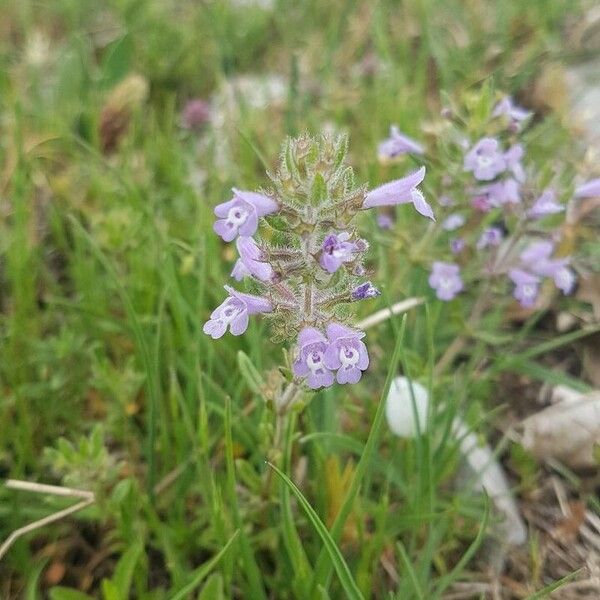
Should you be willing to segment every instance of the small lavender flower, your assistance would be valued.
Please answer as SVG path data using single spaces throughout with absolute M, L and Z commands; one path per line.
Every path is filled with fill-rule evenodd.
M 520 188 L 518 183 L 515 179 L 509 178 L 479 188 L 478 192 L 486 197 L 488 206 L 496 208 L 509 204 L 518 204 L 520 201 Z
M 520 269 L 513 269 L 509 271 L 509 277 L 515 285 L 513 295 L 523 307 L 528 308 L 534 305 L 536 301 L 539 289 L 539 284 L 540 278 Z
M 464 161 L 464 170 L 473 172 L 475 178 L 484 181 L 489 181 L 495 178 L 499 174 L 506 170 L 506 160 L 500 148 L 500 145 L 497 139 L 488 137 L 480 139 L 471 150 L 466 155 Z
M 478 194 L 472 198 L 471 205 L 473 208 L 479 212 L 486 213 L 492 209 L 493 205 L 488 195 L 486 194 Z
M 554 245 L 551 241 L 545 240 L 538 240 L 531 243 L 521 252 L 520 257 L 521 263 L 531 270 L 539 275 L 546 276 L 553 271 L 550 258 L 554 250 Z
M 439 203 L 441 206 L 448 207 L 454 206 L 456 204 L 455 200 L 451 197 L 447 195 L 441 195 L 439 199 Z
M 198 129 L 210 120 L 211 112 L 209 103 L 204 100 L 198 98 L 189 100 L 185 105 L 182 111 L 181 118 L 181 123 L 184 128 L 190 130 L 194 130 Z
M 515 126 L 516 130 L 518 131 L 522 122 L 529 118 L 533 113 L 514 104 L 510 96 L 507 96 L 497 103 L 492 112 L 492 117 L 499 117 L 504 116 L 508 117 L 511 125 Z
M 450 244 L 450 248 L 453 254 L 458 254 L 462 252 L 465 248 L 466 246 L 466 242 L 463 238 L 459 237 L 452 240 L 451 240 Z
M 352 300 L 361 300 L 371 298 L 378 297 L 381 293 L 370 281 L 367 281 L 353 289 L 351 293 Z
M 543 192 L 535 201 L 527 213 L 527 216 L 534 219 L 538 219 L 548 215 L 559 213 L 564 211 L 564 206 L 560 205 L 556 200 L 556 196 L 553 190 L 549 189 Z
M 524 150 L 521 144 L 514 144 L 504 155 L 507 169 L 511 171 L 518 182 L 522 183 L 525 179 L 525 172 L 521 162 L 524 155 Z
M 484 230 L 481 235 L 475 247 L 480 250 L 492 246 L 498 246 L 501 242 L 504 236 L 502 229 L 498 227 L 489 227 Z
M 393 228 L 394 224 L 394 220 L 392 216 L 386 213 L 379 213 L 376 218 L 376 220 L 378 227 L 384 230 L 388 230 Z
M 342 232 L 338 234 L 331 234 L 325 238 L 322 245 L 322 249 L 319 263 L 323 269 L 330 273 L 336 272 L 344 263 L 353 261 L 358 248 L 356 243 L 349 241 L 351 236 L 348 232 Z
M 421 145 L 409 137 L 401 133 L 398 127 L 393 124 L 390 129 L 390 136 L 378 145 L 378 155 L 381 160 L 389 160 L 406 153 L 423 154 L 424 150 Z
M 274 212 L 278 209 L 278 204 L 271 198 L 259 193 L 247 191 L 241 191 L 233 188 L 234 197 L 229 201 L 217 205 L 214 210 L 215 215 L 220 218 L 214 223 L 213 230 L 226 242 L 232 241 L 237 235 L 252 236 L 257 230 L 259 218 Z
M 332 385 L 334 381 L 334 377 L 331 371 L 325 364 L 324 356 L 329 345 L 327 340 L 323 334 L 315 328 L 310 327 L 306 327 L 299 333 L 298 344 L 298 354 L 293 366 L 293 371 L 296 376 L 306 378 L 307 385 L 312 389 L 318 389 L 322 387 L 328 387 Z
M 244 333 L 248 327 L 249 315 L 254 314 L 272 312 L 272 306 L 270 301 L 265 298 L 249 294 L 239 292 L 228 286 L 224 286 L 227 291 L 230 295 L 224 302 L 211 313 L 210 318 L 203 327 L 203 332 L 215 339 L 222 337 L 226 331 L 228 327 L 234 336 L 238 336 Z
M 434 220 L 433 212 L 430 205 L 426 202 L 424 196 L 417 187 L 423 180 L 426 172 L 425 167 L 421 167 L 420 169 L 405 177 L 388 183 L 371 190 L 366 196 L 362 206 L 365 209 L 381 206 L 391 206 L 402 204 L 412 203 L 416 210 L 422 215 Z
M 244 268 L 249 273 L 261 281 L 267 282 L 272 280 L 274 276 L 274 271 L 270 264 L 265 261 L 265 257 L 256 243 L 253 238 L 244 236 L 239 236 L 236 243 L 237 248 L 240 256 L 239 260 L 244 267 L 238 267 L 238 272 Z
M 337 369 L 336 379 L 339 384 L 349 383 L 354 384 L 360 380 L 362 373 L 369 366 L 369 358 L 366 346 L 362 340 L 364 333 L 336 323 L 327 325 L 327 335 L 329 343 L 324 356 L 326 366 L 333 371 Z
M 564 293 L 562 294 L 569 295 L 574 290 L 576 283 L 576 277 L 574 271 L 564 264 L 558 268 L 553 275 L 553 279 L 556 287 Z
M 575 191 L 575 197 L 577 198 L 600 197 L 600 178 L 596 178 L 585 183 L 577 187 Z
M 459 292 L 463 290 L 464 286 L 460 273 L 460 267 L 456 264 L 435 261 L 432 266 L 432 270 L 428 280 L 429 284 L 436 292 L 438 299 L 446 301 L 452 300 Z
M 251 272 L 248 269 L 244 264 L 241 259 L 238 259 L 235 264 L 230 274 L 231 277 L 238 282 L 243 280 L 246 277 L 251 276 Z
M 465 222 L 465 217 L 458 213 L 453 213 L 444 220 L 442 224 L 442 228 L 447 231 L 453 231 L 463 226 Z
M 554 244 L 547 240 L 542 240 L 531 243 L 521 254 L 520 258 L 522 265 L 533 274 L 538 277 L 548 277 L 553 279 L 555 286 L 565 294 L 571 293 L 575 286 L 576 280 L 575 274 L 569 267 L 570 257 L 551 258 L 554 251 Z

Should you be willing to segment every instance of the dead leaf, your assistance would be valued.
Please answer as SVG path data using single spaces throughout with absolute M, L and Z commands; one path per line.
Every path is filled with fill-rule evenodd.
M 572 468 L 583 468 L 595 466 L 593 451 L 594 445 L 600 438 L 600 391 L 595 391 L 588 394 L 582 394 L 578 400 L 562 401 L 527 418 L 521 424 L 523 431 L 521 444 L 539 460 L 557 459 Z

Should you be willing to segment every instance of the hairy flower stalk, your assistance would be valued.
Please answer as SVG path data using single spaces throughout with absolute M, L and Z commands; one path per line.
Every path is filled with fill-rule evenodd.
M 417 187 L 426 175 L 424 167 L 404 178 L 386 184 L 369 192 L 365 185 L 356 185 L 352 168 L 346 165 L 347 139 L 343 135 L 335 139 L 323 135 L 315 139 L 307 136 L 287 140 L 283 148 L 278 169 L 269 175 L 272 187 L 263 193 L 233 190 L 233 199 L 216 206 L 214 231 L 226 242 L 235 241 L 239 256 L 230 275 L 237 281 L 245 280 L 258 294 L 244 294 L 226 286 L 229 296 L 213 313 L 204 327 L 204 332 L 217 339 L 229 329 L 233 335 L 241 335 L 248 327 L 249 315 L 261 314 L 270 320 L 273 339 L 279 342 L 292 341 L 294 345 L 291 362 L 293 378 L 290 386 L 316 390 L 334 384 L 357 383 L 369 364 L 368 350 L 363 340 L 365 334 L 351 325 L 351 304 L 376 297 L 379 293 L 375 286 L 363 278 L 367 272 L 363 262 L 370 245 L 356 233 L 355 218 L 360 212 L 378 206 L 412 204 L 419 213 L 433 219 L 433 211 Z M 279 411 L 285 411 L 297 395 L 289 386 L 277 401 Z

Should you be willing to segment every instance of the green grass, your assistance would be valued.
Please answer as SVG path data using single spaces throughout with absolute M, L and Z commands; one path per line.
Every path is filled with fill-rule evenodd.
M 213 206 L 228 196 L 230 187 L 251 188 L 266 184 L 265 167 L 274 167 L 280 145 L 288 134 L 330 126 L 350 133 L 350 158 L 360 178 L 375 184 L 403 174 L 412 164 L 385 167 L 377 164 L 375 148 L 392 122 L 419 138 L 421 124 L 440 112 L 442 94 L 477 89 L 483 80 L 509 92 L 524 89 L 544 61 L 562 53 L 560 32 L 565 16 L 579 13 L 569 0 L 446 2 L 277 1 L 273 11 L 214 2 L 135 0 L 30 2 L 0 3 L 0 380 L 0 471 L 15 478 L 93 488 L 99 502 L 75 517 L 22 538 L 0 563 L 0 597 L 42 598 L 50 586 L 53 600 L 148 598 L 343 598 L 350 588 L 356 598 L 436 598 L 465 572 L 483 534 L 487 502 L 451 488 L 459 454 L 449 426 L 460 411 L 479 426 L 490 408 L 487 401 L 501 371 L 521 368 L 539 380 L 552 376 L 534 361 L 538 355 L 575 339 L 567 336 L 532 348 L 519 339 L 521 352 L 474 379 L 468 374 L 489 348 L 485 340 L 474 340 L 469 362 L 457 373 L 433 379 L 433 364 L 462 324 L 457 309 L 433 303 L 413 310 L 405 319 L 401 345 L 399 319 L 368 331 L 372 365 L 360 385 L 322 391 L 286 426 L 281 454 L 270 457 L 274 418 L 256 382 L 282 361 L 281 347 L 270 342 L 265 326 L 256 319 L 243 337 L 213 341 L 202 333 L 202 324 L 221 301 L 234 255 L 212 232 Z M 360 224 L 372 241 L 373 278 L 385 293 L 361 309 L 362 316 L 426 289 L 424 271 L 407 261 L 404 241 L 418 225 L 418 218 L 403 210 L 397 239 L 390 242 L 366 215 Z M 179 111 L 189 97 L 214 94 L 234 75 L 269 73 L 283 76 L 282 100 L 265 111 L 240 94 L 231 94 L 233 108 L 216 131 L 184 132 L 179 125 Z M 398 360 L 402 372 L 426 383 L 443 411 L 429 415 L 428 431 L 414 440 L 397 440 L 382 425 L 382 396 Z M 62 500 L 0 490 L 0 536 L 64 506 Z M 130 121 L 114 152 L 106 153 L 106 107 L 124 108 Z M 67 566 L 61 581 L 48 580 L 49 562 Z M 276 461 L 285 484 L 269 476 L 266 458 Z M 370 73 L 366 61 L 378 58 L 379 70 Z M 396 581 L 385 568 L 382 556 L 396 569 Z M 126 100 L 113 91 L 126 80 Z M 101 434 L 102 448 L 84 442 Z M 349 482 L 334 476 L 348 467 Z

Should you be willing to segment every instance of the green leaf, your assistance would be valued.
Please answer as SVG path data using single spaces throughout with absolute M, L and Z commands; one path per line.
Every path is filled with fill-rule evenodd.
M 321 173 L 316 173 L 314 177 L 311 189 L 310 198 L 310 203 L 314 206 L 319 206 L 323 201 L 327 199 L 328 194 L 327 185 Z
M 239 528 L 232 536 L 221 550 L 211 559 L 197 569 L 191 581 L 177 592 L 173 595 L 169 597 L 169 600 L 181 600 L 187 597 L 192 591 L 196 589 L 212 570 L 226 554 L 240 533 Z
M 125 77 L 131 68 L 132 59 L 134 50 L 132 41 L 130 35 L 126 35 L 113 43 L 105 56 L 101 66 L 102 74 L 102 83 L 105 88 L 109 88 L 113 86 Z
M 345 592 L 347 598 L 353 600 L 364 598 L 351 574 L 350 570 L 339 549 L 329 532 L 321 520 L 308 501 L 297 487 L 284 473 L 273 464 L 268 462 L 268 464 L 296 497 L 304 510 L 313 526 L 323 541 L 326 550 L 338 575 L 341 584 Z
M 241 374 L 251 391 L 252 391 L 259 396 L 264 399 L 263 391 L 265 384 L 260 373 L 254 366 L 249 357 L 240 349 L 237 354 L 237 360 L 239 369 Z
M 60 586 L 56 586 L 51 589 L 49 593 L 50 600 L 93 600 L 93 598 L 75 589 Z
M 122 593 L 124 598 L 128 598 L 134 571 L 144 547 L 142 540 L 134 542 L 122 556 L 118 562 L 112 580 L 118 590 Z
M 209 578 L 198 596 L 197 600 L 224 600 L 223 583 L 223 579 L 221 573 L 215 573 Z
M 126 600 L 126 596 L 122 595 L 118 587 L 110 580 L 104 579 L 102 582 L 101 586 L 104 600 Z

